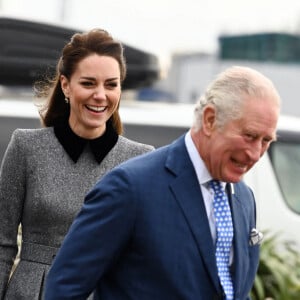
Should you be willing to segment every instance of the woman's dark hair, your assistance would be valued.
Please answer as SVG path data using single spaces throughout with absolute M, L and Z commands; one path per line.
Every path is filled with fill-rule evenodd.
M 126 75 L 126 64 L 121 43 L 113 39 L 111 35 L 107 31 L 100 29 L 94 29 L 84 33 L 77 33 L 73 35 L 69 43 L 66 44 L 62 50 L 62 54 L 58 61 L 56 68 L 56 74 L 54 78 L 42 86 L 36 85 L 36 89 L 38 96 L 47 96 L 47 103 L 40 108 L 40 113 L 42 124 L 46 127 L 54 126 L 69 117 L 70 111 L 70 106 L 65 101 L 65 96 L 62 90 L 60 82 L 60 76 L 63 75 L 69 80 L 79 64 L 83 59 L 92 54 L 97 54 L 103 56 L 108 56 L 117 60 L 120 70 L 120 79 L 122 83 Z M 119 106 L 112 116 L 112 123 L 114 128 L 118 134 L 122 134 L 123 128 L 119 113 Z

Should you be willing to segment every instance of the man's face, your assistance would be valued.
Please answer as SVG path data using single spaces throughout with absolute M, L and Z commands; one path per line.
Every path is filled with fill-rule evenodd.
M 218 128 L 214 127 L 210 133 L 210 137 L 208 142 L 207 155 L 205 159 L 206 164 L 213 178 L 228 182 L 237 182 L 241 180 L 243 175 L 256 163 L 269 147 L 270 143 L 276 139 L 276 129 L 279 112 L 279 107 L 270 100 L 262 101 L 250 100 L 245 105 L 241 118 L 227 122 L 223 128 Z

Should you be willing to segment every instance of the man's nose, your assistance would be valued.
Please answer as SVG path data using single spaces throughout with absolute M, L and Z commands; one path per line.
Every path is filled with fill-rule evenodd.
M 260 141 L 257 142 L 251 145 L 251 148 L 248 149 L 248 155 L 252 161 L 253 161 L 257 162 L 264 153 L 266 149 L 265 150 Z

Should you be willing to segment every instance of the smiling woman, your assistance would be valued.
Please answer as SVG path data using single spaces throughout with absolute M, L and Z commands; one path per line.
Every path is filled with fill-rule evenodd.
M 120 120 L 119 107 L 121 92 L 121 85 L 125 78 L 126 68 L 122 45 L 103 29 L 96 29 L 83 33 L 76 33 L 62 49 L 62 55 L 58 60 L 55 77 L 48 82 L 37 86 L 44 102 L 40 108 L 40 117 L 45 128 L 33 129 L 15 129 L 3 158 L 0 173 L 0 299 L 10 300 L 21 299 L 42 299 L 45 279 L 58 249 L 74 218 L 80 209 L 85 195 L 101 177 L 118 164 L 130 158 L 152 150 L 152 146 L 139 143 L 121 136 L 123 125 Z M 18 252 L 17 235 L 21 225 L 22 231 L 20 260 L 15 270 L 12 264 Z

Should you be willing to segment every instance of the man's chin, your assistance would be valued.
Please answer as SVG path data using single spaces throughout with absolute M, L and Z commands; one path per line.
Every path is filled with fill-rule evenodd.
M 237 183 L 241 181 L 243 179 L 244 173 L 242 174 L 232 174 L 227 176 L 225 181 L 224 179 L 223 181 L 231 183 Z

